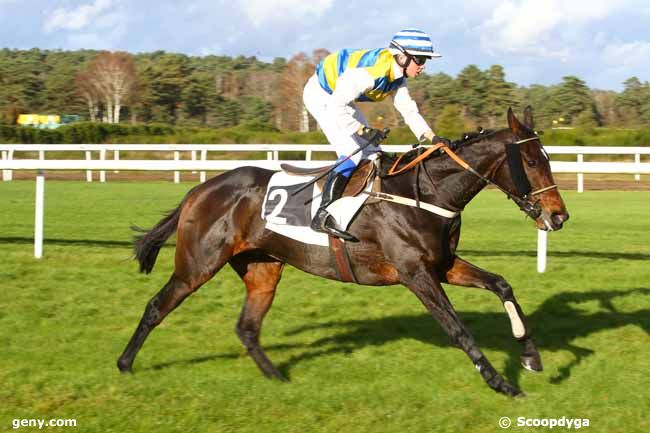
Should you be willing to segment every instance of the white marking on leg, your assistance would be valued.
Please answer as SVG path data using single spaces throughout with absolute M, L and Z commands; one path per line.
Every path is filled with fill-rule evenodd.
M 513 302 L 509 301 L 504 302 L 504 306 L 509 317 L 510 318 L 513 336 L 516 338 L 522 338 L 525 334 L 525 328 L 523 323 L 521 319 Z

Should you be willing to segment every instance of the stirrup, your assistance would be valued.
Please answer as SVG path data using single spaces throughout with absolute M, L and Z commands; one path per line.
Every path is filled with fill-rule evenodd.
M 354 236 L 348 233 L 339 227 L 334 218 L 324 209 L 320 208 L 312 221 L 311 226 L 312 230 L 330 235 L 347 241 L 356 242 L 360 241 Z
M 323 223 L 321 227 L 322 231 L 330 235 L 337 237 L 346 241 L 355 242 L 359 242 L 358 238 L 357 238 L 344 230 L 340 228 L 332 216 L 328 214 Z

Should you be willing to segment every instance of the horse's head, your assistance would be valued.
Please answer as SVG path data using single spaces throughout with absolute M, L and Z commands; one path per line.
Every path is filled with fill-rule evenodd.
M 543 147 L 539 136 L 535 133 L 531 107 L 527 106 L 524 112 L 524 122 L 520 123 L 510 107 L 507 114 L 508 124 L 511 134 L 511 141 L 504 143 L 506 155 L 505 162 L 500 165 L 493 178 L 494 182 L 507 191 L 522 209 L 526 213 L 534 219 L 538 228 L 542 230 L 559 230 L 569 217 L 568 213 L 553 178 L 548 155 Z

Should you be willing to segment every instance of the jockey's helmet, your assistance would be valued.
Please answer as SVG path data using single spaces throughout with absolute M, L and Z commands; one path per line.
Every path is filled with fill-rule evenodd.
M 439 57 L 442 55 L 434 51 L 430 36 L 426 33 L 418 29 L 411 28 L 400 31 L 393 36 L 389 46 L 390 51 L 393 55 L 398 54 L 405 54 L 411 56 L 426 57 L 430 58 Z

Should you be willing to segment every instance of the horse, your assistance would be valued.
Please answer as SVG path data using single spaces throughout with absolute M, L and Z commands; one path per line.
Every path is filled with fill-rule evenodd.
M 532 110 L 526 107 L 522 124 L 509 107 L 507 114 L 508 127 L 478 135 L 459 144 L 454 151 L 447 147 L 423 154 L 421 148 L 410 150 L 405 158 L 414 168 L 390 173 L 380 169 L 381 192 L 409 199 L 419 206 L 407 206 L 385 200 L 367 200 L 349 227 L 349 232 L 359 239 L 358 243 L 344 242 L 359 284 L 374 286 L 403 284 L 418 298 L 455 344 L 465 352 L 489 387 L 511 397 L 523 394 L 495 370 L 455 311 L 441 284 L 487 289 L 497 295 L 511 320 L 513 337 L 522 344 L 521 364 L 530 371 L 543 371 L 541 357 L 532 339 L 529 326 L 511 287 L 503 277 L 475 266 L 456 254 L 461 224 L 460 215 L 451 218 L 425 211 L 419 204 L 428 203 L 459 213 L 488 183 L 499 188 L 529 216 L 540 230 L 560 230 L 569 216 L 553 178 L 548 157 L 534 128 Z M 236 333 L 261 372 L 267 377 L 286 380 L 265 353 L 259 339 L 262 321 L 270 309 L 285 263 L 317 276 L 333 280 L 340 280 L 327 247 L 305 244 L 265 229 L 261 210 L 268 182 L 275 171 L 253 167 L 242 167 L 221 174 L 191 189 L 177 207 L 151 229 L 134 238 L 135 256 L 143 273 L 151 273 L 160 249 L 168 238 L 176 232 L 175 267 L 170 279 L 147 304 L 137 328 L 117 362 L 120 372 L 131 373 L 134 360 L 148 335 L 172 311 L 228 263 L 246 285 L 245 301 L 236 326 Z

